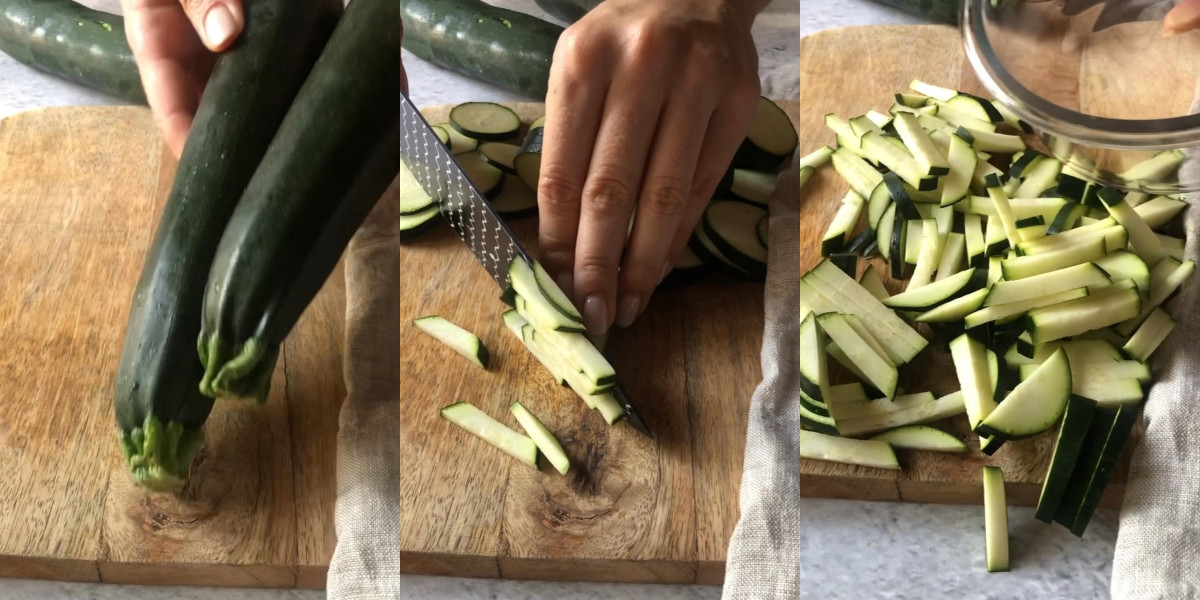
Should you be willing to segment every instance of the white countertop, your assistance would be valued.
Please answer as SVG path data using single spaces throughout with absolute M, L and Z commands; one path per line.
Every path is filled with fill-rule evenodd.
M 804 563 L 805 588 L 812 596 L 832 599 L 919 598 L 1107 598 L 1116 529 L 1116 513 L 1100 511 L 1081 542 L 1059 528 L 1045 527 L 1033 520 L 1031 509 L 1009 509 L 1014 572 L 988 575 L 982 565 L 982 508 L 972 507 L 802 499 L 805 537 L 811 550 Z M 799 86 L 794 68 L 800 37 L 825 28 L 861 24 L 917 23 L 921 20 L 864 0 L 776 0 L 756 27 L 766 96 L 794 97 Z M 560 600 L 719 599 L 720 587 L 527 582 L 415 576 L 404 578 L 404 598 L 411 600 L 555 599 Z M 316 600 L 324 594 L 310 591 L 127 586 L 12 580 L 0 580 L 0 600 L 134 600 L 167 598 L 183 600 Z M 106 97 L 31 70 L 0 54 L 0 118 L 24 109 L 46 106 L 114 103 Z M 413 99 L 420 105 L 483 99 L 517 99 L 508 93 L 438 69 L 404 54 Z M 541 15 L 532 0 L 494 0 L 498 4 Z M 84 0 L 85 4 L 117 12 L 118 0 Z

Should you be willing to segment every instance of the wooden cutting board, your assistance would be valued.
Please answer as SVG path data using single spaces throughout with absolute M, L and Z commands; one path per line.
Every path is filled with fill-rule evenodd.
M 269 403 L 261 408 L 219 404 L 209 422 L 207 445 L 183 499 L 145 496 L 131 484 L 116 448 L 110 390 L 133 286 L 176 165 L 164 150 L 144 108 L 49 108 L 0 120 L 0 398 L 0 466 L 0 576 L 111 582 L 321 588 L 334 546 L 335 444 L 342 385 L 343 275 L 336 271 L 284 347 Z M 635 327 L 612 334 L 608 352 L 656 438 L 649 442 L 627 426 L 611 427 L 553 384 L 502 325 L 495 286 L 454 235 L 445 227 L 417 240 L 403 252 L 401 319 L 438 312 L 477 332 L 492 351 L 495 366 L 485 373 L 409 327 L 404 328 L 402 374 L 410 396 L 403 406 L 406 477 L 396 485 L 411 509 L 403 515 L 403 572 L 515 578 L 718 583 L 723 579 L 727 542 L 735 524 L 749 398 L 759 380 L 763 287 L 716 276 L 688 287 L 659 291 Z M 819 115 L 883 109 L 911 77 L 977 91 L 952 28 L 873 27 L 836 30 L 809 37 L 801 44 L 799 102 L 784 103 L 807 148 L 830 142 Z M 978 459 L 917 454 L 905 454 L 902 475 L 812 461 L 795 465 L 809 496 L 961 503 L 979 502 Z M 521 399 L 559 434 L 577 466 L 567 477 L 518 464 L 438 419 L 438 407 L 464 398 L 508 423 L 507 404 Z M 1013 502 L 1030 503 L 1049 448 L 1046 438 L 1005 446 L 993 460 L 1004 466 Z M 796 241 L 813 249 L 845 185 L 823 172 L 803 191 L 810 221 Z M 533 247 L 535 221 L 523 219 L 513 229 Z M 1121 490 L 1120 478 L 1111 488 L 1110 506 Z M 517 106 L 530 119 L 541 107 Z M 428 110 L 430 119 L 445 117 L 442 107 Z

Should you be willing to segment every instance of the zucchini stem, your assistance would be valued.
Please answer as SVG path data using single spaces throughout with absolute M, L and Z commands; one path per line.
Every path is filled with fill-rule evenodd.
M 203 432 L 200 427 L 186 428 L 178 421 L 171 421 L 166 426 L 156 417 L 148 414 L 143 426 L 120 432 L 120 443 L 128 468 L 137 484 L 151 492 L 179 493 L 187 481 L 189 468 L 203 443 Z
M 278 346 L 266 343 L 258 338 L 251 338 L 236 347 L 232 347 L 221 339 L 216 333 L 206 339 L 202 336 L 198 344 L 200 358 L 205 367 L 205 372 L 200 384 L 200 393 L 213 398 L 230 398 L 252 401 L 259 404 L 265 403 L 269 395 L 271 378 L 279 353 Z

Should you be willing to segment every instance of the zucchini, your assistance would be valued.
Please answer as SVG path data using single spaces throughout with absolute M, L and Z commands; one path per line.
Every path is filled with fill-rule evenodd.
M 900 466 L 891 445 L 886 442 L 874 440 L 861 440 L 839 437 L 811 431 L 800 430 L 798 440 L 798 452 L 801 457 L 816 460 L 828 461 L 859 465 L 884 469 L 899 470 Z
M 733 167 L 765 171 L 775 170 L 793 153 L 798 145 L 798 134 L 791 120 L 781 108 L 765 97 L 760 97 L 749 131 L 736 152 L 733 161 Z
M 998 434 L 1010 440 L 1027 438 L 1047 430 L 1060 420 L 1072 390 L 1071 367 L 1064 350 L 1060 349 L 1035 369 L 1031 375 L 1019 384 L 987 415 L 974 427 L 977 433 L 987 436 Z
M 889 430 L 871 437 L 870 439 L 887 442 L 895 448 L 961 453 L 969 451 L 967 445 L 958 438 L 944 431 L 925 425 L 908 425 Z
M 555 18 L 561 19 L 569 23 L 573 23 L 600 4 L 601 0 L 534 0 L 537 6 Z
M 478 151 L 485 162 L 502 171 L 507 175 L 517 175 L 513 162 L 521 147 L 513 144 L 498 142 L 484 142 L 478 146 Z
M 516 135 L 521 125 L 520 119 L 512 109 L 492 102 L 466 102 L 455 106 L 450 110 L 449 121 L 452 127 L 460 133 L 483 142 L 496 142 L 509 139 Z M 479 151 L 484 151 L 482 144 Z
M 489 353 L 478 336 L 438 315 L 431 315 L 413 320 L 413 325 L 430 336 L 446 345 L 481 368 L 487 369 L 489 362 Z
M 546 97 L 551 62 L 562 27 L 527 14 L 494 6 L 480 0 L 399 0 L 403 30 L 403 47 L 414 55 L 435 65 L 483 82 L 490 83 L 533 100 L 541 101 Z
M 987 568 L 988 572 L 1004 572 L 1009 570 L 1009 551 L 1008 524 L 1006 500 L 1002 470 L 996 466 L 987 465 L 982 468 L 983 494 L 985 517 L 985 530 L 986 544 L 985 549 Z
M 538 447 L 532 439 L 516 432 L 494 419 L 476 407 L 466 402 L 459 402 L 442 408 L 440 413 L 443 418 L 525 464 L 537 469 Z
M 146 100 L 136 62 L 128 43 L 122 17 L 87 7 L 74 0 L 0 0 L 0 51 L 20 62 L 38 70 L 94 89 L 113 97 L 133 104 L 146 105 Z
M 323 0 L 254 0 L 246 4 L 245 28 L 237 41 L 217 58 L 180 159 L 170 191 L 134 293 L 115 382 L 114 405 L 124 457 L 135 481 L 148 490 L 179 492 L 186 480 L 190 464 L 202 444 L 202 427 L 214 403 L 198 389 L 205 370 L 196 357 L 196 342 L 200 333 L 205 284 L 222 235 L 240 197 L 336 22 L 342 4 Z
M 566 475 L 570 467 L 570 461 L 564 449 L 548 428 L 531 412 L 519 402 L 515 402 L 510 405 L 510 411 L 538 448 L 560 474 Z
M 840 435 L 853 436 L 883 431 L 902 426 L 933 422 L 958 415 L 964 412 L 963 396 L 961 392 L 954 392 L 930 401 L 928 394 L 914 394 L 898 397 L 891 401 L 877 400 L 866 401 L 878 407 L 874 412 L 846 418 L 835 418 Z M 829 408 L 835 415 L 840 410 L 854 408 L 846 405 L 841 406 L 831 403 Z
M 280 345 L 331 274 L 352 237 L 399 172 L 400 125 L 399 120 L 400 77 L 398 12 L 394 0 L 354 0 L 340 21 L 283 120 L 260 165 L 247 186 L 219 243 L 204 296 L 204 317 L 197 347 L 206 372 L 199 389 L 207 395 L 266 401 Z
M 1043 522 L 1051 523 L 1066 490 L 1068 481 L 1078 459 L 1091 423 L 1097 405 L 1088 399 L 1072 395 L 1066 406 L 1059 432 L 1036 506 L 1035 517 Z

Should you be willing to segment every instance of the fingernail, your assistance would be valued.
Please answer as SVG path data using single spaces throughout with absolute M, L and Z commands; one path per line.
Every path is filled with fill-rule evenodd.
M 560 276 L 555 280 L 560 290 L 569 298 L 573 296 L 573 280 L 572 276 L 568 274 L 560 275 Z
M 236 23 L 230 10 L 223 5 L 217 4 L 210 9 L 204 19 L 205 34 L 211 46 L 220 46 L 224 44 L 235 34 Z
M 1172 34 L 1196 28 L 1200 23 L 1200 2 L 1184 2 L 1175 6 L 1164 18 L 1163 29 L 1165 33 Z
M 659 282 L 661 283 L 665 278 L 669 274 L 673 268 L 673 263 L 671 260 L 667 260 L 664 264 L 660 274 Z
M 636 318 L 641 304 L 641 300 L 638 296 L 630 294 L 623 297 L 619 302 L 616 323 L 619 327 L 629 327 Z
M 590 333 L 597 334 L 602 334 L 609 328 L 608 317 L 608 311 L 604 298 L 599 294 L 592 294 L 585 299 L 584 308 L 584 320 L 586 328 Z

